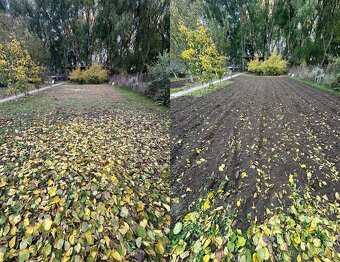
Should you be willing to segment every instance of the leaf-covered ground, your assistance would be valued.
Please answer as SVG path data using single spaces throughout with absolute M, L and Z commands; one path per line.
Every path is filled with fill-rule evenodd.
M 97 261 L 101 260 L 118 261 L 165 261 L 170 223 L 168 121 L 164 113 L 143 98 L 123 90 L 118 91 L 109 86 L 79 86 L 72 85 L 62 87 L 51 94 L 52 90 L 30 98 L 2 106 L 6 114 L 0 114 L 3 141 L 0 144 L 0 260 L 13 260 L 26 261 L 34 258 L 43 261 Z
M 185 223 L 186 214 L 202 208 L 205 212 L 197 216 L 197 222 L 204 225 L 211 211 L 222 206 L 218 215 L 235 214 L 232 224 L 233 230 L 239 229 L 242 234 L 252 229 L 252 224 L 263 225 L 272 217 L 281 213 L 290 216 L 289 210 L 293 204 L 292 195 L 297 189 L 300 195 L 304 195 L 308 190 L 310 197 L 308 201 L 313 204 L 314 199 L 318 199 L 326 206 L 333 205 L 333 211 L 324 213 L 322 218 L 337 226 L 340 214 L 339 207 L 339 199 L 335 194 L 340 191 L 339 168 L 339 124 L 340 96 L 318 90 L 286 77 L 261 77 L 243 76 L 234 79 L 233 83 L 218 91 L 196 99 L 182 98 L 172 100 L 170 117 L 171 121 L 171 174 L 172 224 Z M 275 260 L 261 254 L 261 260 L 286 261 L 296 261 L 297 255 L 291 252 Z M 192 229 L 187 231 L 196 237 L 202 245 L 208 231 L 196 231 L 193 225 L 186 223 Z M 193 246 L 183 237 L 175 238 L 187 243 L 183 252 L 190 250 L 186 255 L 191 258 L 199 258 L 192 254 Z M 207 243 L 196 255 L 207 255 L 214 252 Z M 219 231 L 224 240 L 226 228 L 231 224 L 224 224 L 222 218 Z M 334 234 L 333 228 L 333 246 L 339 246 L 339 234 Z M 213 200 L 199 203 L 199 199 L 208 197 L 214 191 Z M 224 254 L 223 259 L 234 261 L 235 258 Z M 334 262 L 334 257 L 322 256 Z M 255 248 L 250 248 L 251 254 L 254 254 Z M 226 238 L 223 247 L 229 242 Z M 172 245 L 178 247 L 177 242 Z M 322 258 L 316 256 L 315 260 Z

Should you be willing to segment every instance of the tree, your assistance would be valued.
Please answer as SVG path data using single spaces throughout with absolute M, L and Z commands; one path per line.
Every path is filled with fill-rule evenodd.
M 215 78 L 221 78 L 224 73 L 224 63 L 226 59 L 224 56 L 220 55 L 208 31 L 207 27 L 201 24 L 196 30 L 189 30 L 182 22 L 180 25 L 180 31 L 183 35 L 187 45 L 187 49 L 182 52 L 182 58 L 188 65 L 190 73 L 197 75 L 201 82 L 207 82 Z
M 43 63 L 52 71 L 59 71 L 65 73 L 68 69 L 78 66 L 89 66 L 93 63 L 100 63 L 111 69 L 112 72 L 126 71 L 131 72 L 143 72 L 148 63 L 156 60 L 159 52 L 166 52 L 169 48 L 169 0 L 129 0 L 125 1 L 119 0 L 63 0 L 59 1 L 49 0 L 14 0 L 10 2 L 8 12 L 11 17 L 25 17 L 29 32 L 42 41 L 44 50 L 48 50 L 48 56 L 39 56 L 48 60 Z
M 32 84 L 38 89 L 41 82 L 40 74 L 41 68 L 33 62 L 28 52 L 17 39 L 14 39 L 6 46 L 0 44 L 0 84 L 5 86 L 9 86 L 13 88 L 14 93 L 23 92 L 27 93 L 30 84 Z
M 171 2 L 170 10 L 171 16 L 170 22 L 171 40 L 171 45 L 170 49 L 171 59 L 173 60 L 177 59 L 181 59 L 181 53 L 185 50 L 186 44 L 185 39 L 183 39 L 183 36 L 180 31 L 180 24 L 183 23 L 185 27 L 191 30 L 197 29 L 197 21 L 204 15 L 203 8 L 203 1 L 199 0 L 175 0 Z
M 340 2 L 337 0 L 312 0 L 308 1 L 302 0 L 232 0 L 228 1 L 222 0 L 204 0 L 204 12 L 202 15 L 207 22 L 208 27 L 210 28 L 213 39 L 217 39 L 216 43 L 220 52 L 229 56 L 232 61 L 241 64 L 245 58 L 253 58 L 257 53 L 264 58 L 274 51 L 281 53 L 284 57 L 289 58 L 290 62 L 294 64 L 306 63 L 311 64 L 323 63 L 327 62 L 329 57 L 336 55 L 340 52 L 337 49 L 340 31 L 338 29 L 340 25 Z

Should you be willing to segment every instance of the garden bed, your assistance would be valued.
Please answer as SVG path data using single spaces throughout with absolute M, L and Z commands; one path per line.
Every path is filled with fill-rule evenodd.
M 203 259 L 204 254 L 212 254 L 213 250 L 217 251 L 219 244 L 212 248 L 214 240 L 219 235 L 228 242 L 230 235 L 225 235 L 229 228 L 240 229 L 239 234 L 246 239 L 245 232 L 257 223 L 264 223 L 263 228 L 271 217 L 281 213 L 291 214 L 291 208 L 296 202 L 292 201 L 296 188 L 301 196 L 308 192 L 310 204 L 315 197 L 324 205 L 331 207 L 331 211 L 324 213 L 322 218 L 333 222 L 333 231 L 340 217 L 339 208 L 336 204 L 336 194 L 340 191 L 339 174 L 339 128 L 340 97 L 317 89 L 287 77 L 263 77 L 243 76 L 235 78 L 233 83 L 218 91 L 196 99 L 187 97 L 174 99 L 171 104 L 172 141 L 171 148 L 171 175 L 172 223 L 186 225 L 186 233 L 194 236 L 184 246 L 180 236 L 175 237 L 173 253 L 176 258 L 182 254 Z M 194 247 L 196 239 L 202 246 L 197 253 L 184 253 Z M 222 247 L 220 254 L 214 253 L 214 257 L 222 255 L 234 259 L 233 255 L 242 253 L 224 252 Z M 339 252 L 339 243 L 332 238 L 333 244 Z M 206 243 L 207 235 L 218 233 Z M 299 207 L 299 211 L 294 216 L 302 215 L 303 208 Z M 238 249 L 245 245 L 242 238 Z M 226 220 L 227 216 L 233 217 L 227 224 Z M 287 254 L 296 259 L 298 254 Z M 256 246 L 250 245 L 251 254 Z M 216 229 L 216 223 L 219 227 L 218 231 L 211 231 Z M 176 253 L 181 247 L 183 252 Z M 294 250 L 301 250 L 299 246 Z

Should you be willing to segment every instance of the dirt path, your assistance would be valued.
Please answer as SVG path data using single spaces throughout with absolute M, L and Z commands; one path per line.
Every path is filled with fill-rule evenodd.
M 170 99 L 172 99 L 180 97 L 188 94 L 193 92 L 204 88 L 210 85 L 212 83 L 207 83 L 205 84 L 196 86 L 189 89 L 178 92 L 175 93 L 170 95 Z M 216 84 L 221 82 L 224 81 L 228 80 L 232 78 L 237 77 L 243 74 L 244 73 L 239 73 L 234 75 L 226 77 L 220 80 L 213 81 L 212 84 Z
M 171 187 L 172 199 L 176 199 L 171 212 L 175 220 L 185 213 L 192 202 L 203 196 L 210 190 L 224 189 L 224 196 L 215 205 L 230 205 L 238 211 L 240 218 L 245 218 L 248 212 L 262 219 L 267 209 L 279 211 L 285 208 L 289 201 L 285 196 L 289 193 L 289 186 L 291 182 L 303 188 L 308 185 L 320 195 L 326 194 L 329 199 L 334 198 L 334 193 L 340 190 L 338 170 L 340 161 L 339 152 L 339 126 L 340 98 L 336 95 L 321 91 L 286 77 L 262 77 L 242 76 L 234 79 L 234 83 L 210 95 L 196 99 L 185 97 L 173 100 L 171 106 L 171 130 L 172 134 L 171 157 L 171 166 L 172 182 Z
M 68 82 L 60 82 L 62 83 L 58 83 L 53 85 L 43 87 L 38 90 L 32 90 L 28 92 L 28 94 L 32 94 L 49 89 L 53 87 L 56 87 L 64 84 Z M 0 99 L 0 104 L 3 103 L 20 98 L 21 97 L 25 96 L 25 94 L 23 93 L 20 94 L 8 97 L 6 97 L 2 99 Z

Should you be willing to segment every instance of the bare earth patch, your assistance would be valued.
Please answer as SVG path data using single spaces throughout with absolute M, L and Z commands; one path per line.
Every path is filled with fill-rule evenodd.
M 171 102 L 171 132 L 172 137 L 171 160 L 172 182 L 171 188 L 172 198 L 176 200 L 172 210 L 173 222 L 190 209 L 192 203 L 197 201 L 200 196 L 206 196 L 209 191 L 223 190 L 225 194 L 217 200 L 216 205 L 230 205 L 238 212 L 240 220 L 246 217 L 249 213 L 261 220 L 265 217 L 267 208 L 276 211 L 284 210 L 291 201 L 287 198 L 291 178 L 301 187 L 310 186 L 315 194 L 326 195 L 330 200 L 334 200 L 334 193 L 340 191 L 339 174 L 339 124 L 340 98 L 335 95 L 315 89 L 285 77 L 256 77 L 247 76 L 236 78 L 234 83 L 210 95 L 196 99 L 184 98 L 176 99 Z

